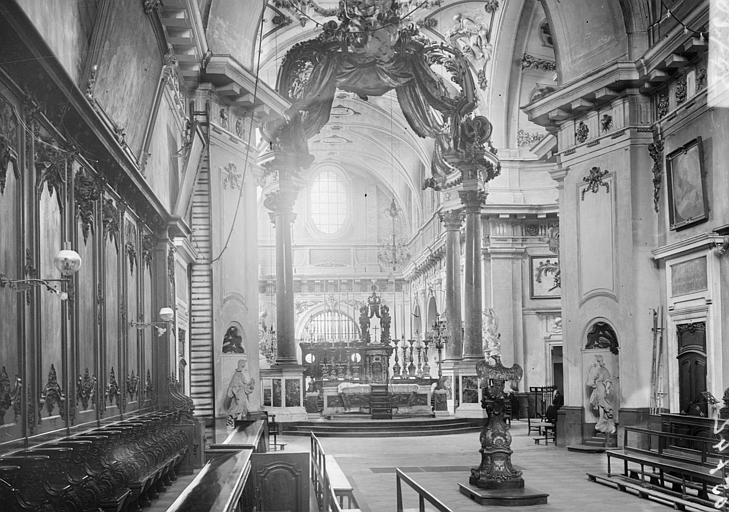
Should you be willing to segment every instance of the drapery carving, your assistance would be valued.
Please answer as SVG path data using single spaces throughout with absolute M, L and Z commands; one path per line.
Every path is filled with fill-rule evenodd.
M 337 14 L 338 20 L 326 22 L 317 38 L 294 45 L 284 58 L 278 79 L 277 91 L 293 103 L 283 119 L 269 121 L 263 129 L 275 153 L 297 154 L 296 165 L 306 167 L 314 160 L 308 151 L 307 140 L 315 134 L 328 122 L 336 89 L 354 93 L 364 99 L 372 95 L 380 96 L 394 89 L 407 122 L 418 136 L 434 138 L 436 142 L 432 162 L 432 177 L 424 184 L 437 189 L 443 186 L 447 175 L 455 170 L 453 163 L 465 157 L 480 166 L 492 128 L 485 117 L 477 117 L 479 128 L 486 128 L 486 137 L 464 137 L 464 125 L 471 120 L 477 103 L 474 80 L 465 57 L 458 48 L 432 42 L 423 36 L 414 24 L 403 28 L 398 3 L 376 4 L 356 1 L 341 4 Z M 498 173 L 498 168 L 492 165 L 484 176 L 485 182 Z M 460 154 L 458 159 L 446 158 L 451 153 Z

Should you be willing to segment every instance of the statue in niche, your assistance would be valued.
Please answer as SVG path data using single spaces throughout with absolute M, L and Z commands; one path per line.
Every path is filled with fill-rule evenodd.
M 586 384 L 590 393 L 589 404 L 594 413 L 598 416 L 598 420 L 595 426 L 595 430 L 607 434 L 612 434 L 616 432 L 614 413 L 615 393 L 615 384 L 610 372 L 605 366 L 604 356 L 597 354 L 588 372 Z
M 482 332 L 482 349 L 487 360 L 494 356 L 500 356 L 500 334 L 498 331 L 498 320 L 495 312 L 493 308 L 489 308 L 488 311 L 482 313 L 483 317 Z
M 242 338 L 239 333 L 238 328 L 234 326 L 229 327 L 224 336 L 223 340 L 222 353 L 245 353 L 245 350 L 242 344 Z
M 239 361 L 236 369 L 231 378 L 226 395 L 226 408 L 228 415 L 228 424 L 232 426 L 235 420 L 245 419 L 249 411 L 249 397 L 255 388 L 255 379 L 250 375 L 247 364 L 247 355 L 244 354 Z

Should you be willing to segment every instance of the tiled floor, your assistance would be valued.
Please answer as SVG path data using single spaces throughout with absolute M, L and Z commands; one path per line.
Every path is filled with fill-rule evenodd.
M 320 438 L 324 451 L 334 456 L 352 484 L 362 510 L 368 512 L 395 512 L 396 500 L 395 467 L 399 467 L 450 507 L 455 512 L 496 510 L 500 512 L 584 511 L 593 512 L 613 511 L 628 512 L 658 511 L 667 512 L 670 508 L 588 481 L 585 475 L 586 471 L 606 472 L 605 455 L 575 453 L 553 446 L 537 446 L 526 434 L 526 423 L 514 422 L 512 429 L 514 453 L 512 459 L 515 466 L 522 470 L 527 486 L 549 494 L 548 504 L 521 508 L 503 507 L 482 507 L 459 493 L 458 483 L 467 483 L 470 466 L 477 466 L 480 461 L 478 433 L 425 437 L 363 438 Z M 308 437 L 289 436 L 285 438 L 287 451 L 309 451 Z M 417 508 L 417 495 L 406 486 L 402 486 L 406 508 Z

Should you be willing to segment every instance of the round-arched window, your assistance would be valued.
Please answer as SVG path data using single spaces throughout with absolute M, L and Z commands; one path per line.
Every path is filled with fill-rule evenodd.
M 310 209 L 311 219 L 315 227 L 324 234 L 332 235 L 340 231 L 344 226 L 347 216 L 347 192 L 344 180 L 338 171 L 328 168 L 319 172 L 312 183 L 310 190 Z

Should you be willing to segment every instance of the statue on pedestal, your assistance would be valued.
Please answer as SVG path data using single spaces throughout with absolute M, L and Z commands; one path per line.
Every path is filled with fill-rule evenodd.
M 361 340 L 366 343 L 369 343 L 370 339 L 369 331 L 370 321 L 368 313 L 368 306 L 363 304 L 360 308 L 359 324 L 361 336 Z
M 389 307 L 386 305 L 382 305 L 380 308 L 380 324 L 382 329 L 380 339 L 380 343 L 385 344 L 389 344 L 391 339 L 390 333 L 391 317 L 389 311 Z
M 248 414 L 249 410 L 249 397 L 255 388 L 255 379 L 250 375 L 247 364 L 247 355 L 243 354 L 239 360 L 236 370 L 231 378 L 226 395 L 226 407 L 228 415 L 228 425 L 232 424 L 236 420 L 243 420 Z

